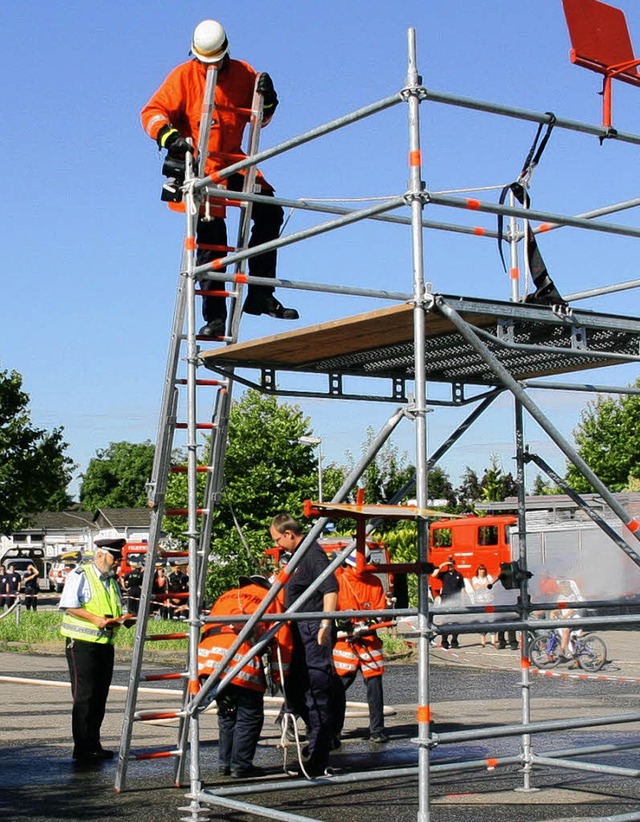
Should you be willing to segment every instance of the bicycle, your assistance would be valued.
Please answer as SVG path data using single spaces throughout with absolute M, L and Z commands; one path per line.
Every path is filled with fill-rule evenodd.
M 575 660 L 581 669 L 590 672 L 597 672 L 605 665 L 607 658 L 607 650 L 605 642 L 596 634 L 590 633 L 583 635 L 580 630 L 574 630 L 570 633 L 567 651 L 569 659 Z M 552 630 L 538 635 L 532 639 L 529 649 L 529 656 L 532 663 L 540 669 L 548 669 L 556 666 L 565 659 L 560 654 L 560 635 L 558 630 Z

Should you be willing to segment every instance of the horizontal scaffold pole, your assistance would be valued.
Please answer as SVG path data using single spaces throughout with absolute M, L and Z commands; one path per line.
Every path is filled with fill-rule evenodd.
M 279 205 L 284 208 L 340 215 L 354 213 L 356 209 L 341 206 L 324 204 L 311 198 L 303 198 L 293 199 L 246 192 L 229 192 L 226 188 L 209 187 L 205 190 L 207 195 L 218 199 L 257 203 L 268 205 Z M 497 239 L 499 235 L 496 230 L 434 221 L 422 220 L 421 224 L 423 228 L 459 233 L 492 239 Z M 384 214 L 376 214 L 368 218 L 373 220 L 403 225 L 412 225 L 412 217 Z M 390 200 L 392 196 L 387 197 L 368 197 L 359 198 L 359 202 Z M 590 217 L 591 212 L 579 216 Z
M 620 224 L 596 221 L 581 217 L 564 215 L 550 212 L 519 208 L 482 201 L 475 198 L 462 198 L 425 192 L 424 197 L 426 203 L 466 210 L 479 211 L 487 213 L 508 215 L 527 220 L 531 220 L 558 225 L 562 225 L 624 236 L 640 237 L 640 229 Z
M 206 274 L 212 270 L 220 269 L 224 267 L 263 253 L 286 246 L 323 233 L 364 220 L 374 215 L 383 213 L 405 205 L 405 197 L 396 197 L 381 204 L 377 204 L 368 208 L 357 210 L 320 224 L 253 247 L 215 260 L 211 263 L 195 267 L 193 272 L 196 277 Z
M 613 129 L 558 117 L 548 112 L 542 113 L 510 106 L 444 93 L 424 88 L 423 93 L 423 101 L 436 102 L 463 108 L 501 115 L 525 121 L 547 124 L 553 123 L 554 127 L 566 130 L 579 132 L 592 135 L 602 139 L 614 139 L 618 141 L 640 145 L 640 135 L 633 133 L 624 132 Z
M 308 142 L 391 107 L 404 101 L 401 91 L 390 96 L 335 119 L 276 145 L 268 149 L 263 150 L 219 171 L 213 176 L 202 178 L 192 183 L 196 191 L 213 182 L 218 182 L 229 177 L 238 172 Z
M 245 284 L 316 292 L 341 294 L 355 296 L 361 296 L 380 299 L 396 300 L 402 302 L 409 302 L 412 298 L 412 294 L 408 292 L 396 292 L 383 290 L 360 288 L 348 286 L 334 285 L 316 282 L 310 282 L 276 278 L 258 277 L 244 274 L 237 276 L 223 272 L 207 271 L 207 279 L 215 281 L 228 281 L 241 282 Z

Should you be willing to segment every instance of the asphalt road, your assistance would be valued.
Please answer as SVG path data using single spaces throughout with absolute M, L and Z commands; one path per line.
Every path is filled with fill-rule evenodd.
M 0 705 L 0 818 L 20 822 L 62 822 L 68 820 L 174 822 L 184 816 L 186 788 L 172 788 L 172 764 L 164 760 L 131 763 L 126 792 L 114 794 L 115 765 L 109 762 L 96 771 L 76 771 L 70 759 L 70 699 L 65 662 L 62 657 L 0 653 L 2 701 Z M 384 747 L 365 742 L 366 718 L 350 717 L 341 749 L 333 755 L 333 764 L 342 775 L 367 774 L 355 781 L 290 790 L 282 788 L 282 751 L 275 747 L 280 736 L 270 716 L 255 762 L 273 773 L 238 799 L 330 822 L 366 822 L 415 822 L 417 810 L 417 777 L 413 772 L 374 782 L 376 770 L 412 768 L 417 764 L 415 709 L 417 698 L 417 667 L 413 664 L 392 664 L 385 675 L 385 703 L 395 710 L 387 722 L 392 741 Z M 532 777 L 533 791 L 522 791 L 523 777 L 517 765 L 459 773 L 434 772 L 430 780 L 430 822 L 477 822 L 613 818 L 623 814 L 640 821 L 640 785 L 632 777 L 537 766 Z M 478 648 L 476 637 L 462 637 L 463 648 L 457 652 L 435 650 L 429 685 L 436 733 L 517 722 L 521 716 L 521 678 L 517 652 Z M 562 671 L 555 677 L 531 677 L 532 720 L 633 712 L 640 708 L 640 669 L 634 632 L 607 635 L 612 661 L 602 673 L 607 679 L 577 678 L 580 672 Z M 638 723 L 534 735 L 534 750 L 540 753 L 578 746 L 640 743 Z M 437 746 L 432 753 L 432 765 L 519 755 L 520 736 Z M 203 721 L 203 737 L 212 740 L 202 757 L 205 782 L 212 790 L 237 786 L 237 781 L 216 776 L 215 717 L 208 714 Z M 104 728 L 104 745 L 118 747 L 124 693 L 113 689 Z M 175 740 L 175 726 L 138 724 L 133 745 L 145 748 Z M 581 761 L 640 768 L 637 750 L 626 750 L 580 757 Z M 213 818 L 229 820 L 256 819 L 252 816 L 220 809 L 213 812 Z M 144 698 L 157 707 L 176 707 L 177 699 L 170 695 Z M 127 664 L 117 665 L 116 685 L 127 684 Z M 348 695 L 351 700 L 364 701 L 364 689 L 358 681 Z M 18 681 L 20 677 L 61 683 L 37 685 Z M 265 789 L 276 781 L 281 786 L 275 791 Z

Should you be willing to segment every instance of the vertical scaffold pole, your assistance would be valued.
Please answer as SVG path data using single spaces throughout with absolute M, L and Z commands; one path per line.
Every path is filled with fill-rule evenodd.
M 415 29 L 408 29 L 408 67 L 406 97 L 408 106 L 409 146 L 409 195 L 411 206 L 414 310 L 413 315 L 414 337 L 415 393 L 416 498 L 418 508 L 427 508 L 426 364 L 425 337 L 426 319 L 422 224 L 423 194 L 419 112 L 421 80 L 417 71 Z M 418 606 L 418 671 L 419 677 L 417 718 L 418 722 L 419 822 L 429 822 L 430 705 L 429 700 L 429 672 L 428 577 L 422 573 L 419 577 Z M 426 563 L 428 550 L 428 522 L 422 518 L 418 522 L 418 559 Z
M 515 399 L 516 476 L 518 501 L 518 541 L 519 553 L 518 560 L 521 568 L 526 571 L 527 567 L 526 504 L 525 477 L 525 447 L 523 407 L 519 400 Z M 525 726 L 531 722 L 531 714 L 529 632 L 525 630 L 522 632 L 521 669 L 522 721 Z M 531 791 L 532 757 L 532 735 L 524 733 L 522 736 L 523 786 L 518 790 Z M 529 618 L 529 602 L 528 583 L 525 574 L 520 586 L 520 601 L 524 608 L 523 617 Z

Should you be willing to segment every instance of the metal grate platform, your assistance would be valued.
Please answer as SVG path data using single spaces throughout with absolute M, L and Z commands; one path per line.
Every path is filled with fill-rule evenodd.
M 443 305 L 457 312 L 468 326 L 487 346 L 514 378 L 521 380 L 602 367 L 640 359 L 640 318 L 575 310 L 567 316 L 558 315 L 549 307 L 526 304 L 472 299 L 437 294 L 426 318 L 426 363 L 428 379 L 432 381 L 488 386 L 498 385 L 499 381 L 489 366 L 442 312 Z M 401 305 L 270 337 L 239 343 L 200 353 L 204 365 L 213 370 L 245 368 L 273 371 L 414 380 L 413 309 L 411 305 Z

